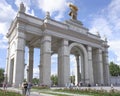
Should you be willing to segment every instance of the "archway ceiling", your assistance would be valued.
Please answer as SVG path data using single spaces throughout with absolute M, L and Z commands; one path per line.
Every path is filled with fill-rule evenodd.
M 81 51 L 79 47 L 75 46 L 72 48 L 70 53 L 74 55 L 80 55 Z
M 34 46 L 36 48 L 40 48 L 41 46 L 41 42 L 42 36 L 39 36 L 31 34 L 26 34 L 26 45 L 29 46 L 27 45 Z M 60 46 L 61 39 L 56 37 L 52 37 L 51 44 L 51 49 L 53 53 L 54 51 L 54 53 L 58 52 L 58 50 Z
M 27 45 L 34 46 L 34 48 L 40 48 L 41 46 L 41 42 L 42 36 L 32 35 L 34 34 L 26 34 L 26 45 L 29 46 Z M 57 53 L 60 46 L 61 38 L 55 37 L 52 36 L 51 45 L 51 49 L 53 53 Z M 80 55 L 81 51 L 82 52 L 80 48 L 76 46 L 74 46 L 71 50 L 71 52 L 70 53 L 74 55 Z

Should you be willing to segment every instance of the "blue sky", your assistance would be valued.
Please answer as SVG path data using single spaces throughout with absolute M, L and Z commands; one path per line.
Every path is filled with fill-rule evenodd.
M 1 25 L 0 32 L 0 68 L 5 68 L 6 60 L 7 44 L 7 40 L 6 36 L 5 36 L 8 31 L 8 29 L 12 20 L 14 19 L 17 13 L 19 5 L 22 1 L 25 4 L 26 8 L 26 13 L 43 19 L 45 15 L 45 12 L 48 11 L 50 12 L 51 18 L 55 19 L 55 20 L 63 22 L 65 20 L 71 19 L 70 18 L 68 14 L 69 12 L 69 7 L 67 6 L 68 2 L 72 2 L 74 4 L 79 8 L 78 15 L 78 20 L 80 20 L 84 25 L 84 26 L 88 28 L 90 33 L 96 34 L 96 32 L 99 32 L 101 36 L 101 38 L 105 38 L 103 37 L 106 36 L 108 40 L 108 44 L 110 45 L 109 50 L 109 61 L 113 61 L 118 64 L 120 64 L 120 32 L 119 34 L 120 28 L 120 4 L 120 0 L 0 0 L 0 27 Z M 37 58 L 35 57 L 34 57 L 37 63 L 34 67 L 36 68 L 33 70 L 37 70 L 37 67 L 39 62 Z M 55 56 L 52 57 L 52 62 L 54 63 L 57 61 L 53 59 L 57 57 Z M 35 50 L 35 53 L 39 52 L 37 51 L 39 50 Z M 70 62 L 74 62 L 74 58 L 73 60 Z M 54 65 L 51 66 L 55 67 Z M 37 53 L 36 57 L 38 55 Z

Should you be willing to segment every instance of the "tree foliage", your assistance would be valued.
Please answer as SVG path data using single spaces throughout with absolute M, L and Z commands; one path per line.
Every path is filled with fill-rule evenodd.
M 119 76 L 120 74 L 120 69 L 119 65 L 115 64 L 114 62 L 110 62 L 109 69 L 110 71 L 110 75 L 113 76 Z
M 37 78 L 33 78 L 32 81 L 33 84 L 39 84 L 39 79 Z
M 58 76 L 56 75 L 51 75 L 52 86 L 53 85 L 57 85 L 58 83 Z
M 0 82 L 1 84 L 4 80 L 4 69 L 0 68 Z
M 73 75 L 74 76 L 70 76 L 70 79 L 71 83 L 75 84 L 75 76 Z

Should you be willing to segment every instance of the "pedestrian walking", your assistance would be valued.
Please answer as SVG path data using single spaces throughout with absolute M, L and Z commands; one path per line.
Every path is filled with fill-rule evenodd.
M 5 82 L 3 82 L 3 88 L 5 92 L 7 89 L 7 83 Z
M 27 91 L 28 83 L 26 82 L 24 82 L 24 91 L 25 95 L 27 95 Z
M 27 89 L 28 83 L 26 81 L 22 83 L 22 92 L 23 96 L 24 96 L 28 95 L 25 93 L 27 93 Z
M 32 86 L 31 82 L 29 82 L 27 88 L 27 92 L 28 96 L 30 95 L 31 88 Z

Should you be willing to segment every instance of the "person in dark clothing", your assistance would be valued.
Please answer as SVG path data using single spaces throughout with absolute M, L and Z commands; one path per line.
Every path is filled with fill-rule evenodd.
M 26 96 L 27 91 L 28 83 L 26 82 L 25 81 L 23 85 L 24 87 L 24 92 Z

